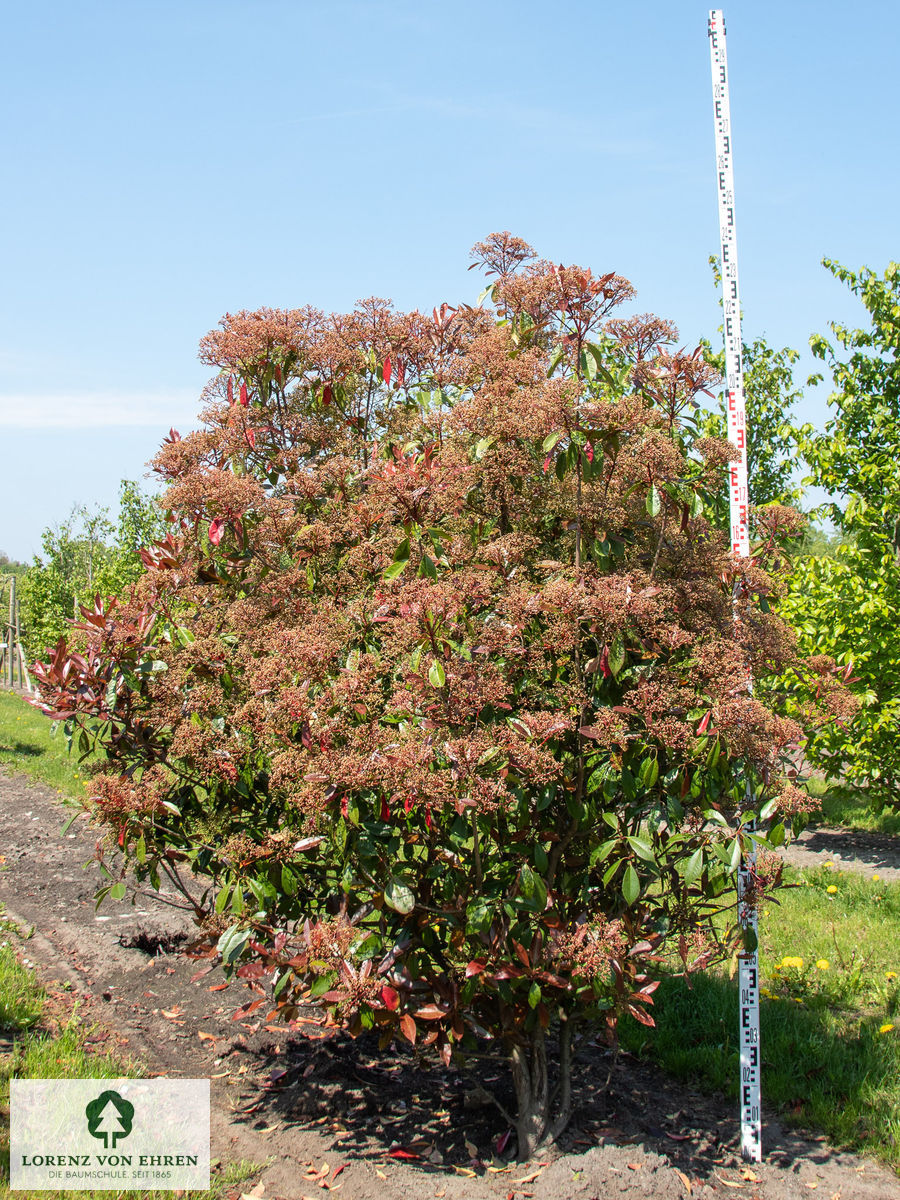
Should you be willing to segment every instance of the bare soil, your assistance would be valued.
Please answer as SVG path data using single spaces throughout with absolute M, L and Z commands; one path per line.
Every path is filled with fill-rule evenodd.
M 212 1079 L 213 1155 L 225 1162 L 244 1157 L 267 1163 L 253 1195 L 289 1200 L 340 1192 L 340 1200 L 488 1200 L 593 1200 L 622 1196 L 658 1200 L 742 1196 L 750 1200 L 792 1200 L 813 1195 L 829 1200 L 886 1200 L 900 1196 L 900 1179 L 879 1164 L 831 1149 L 820 1137 L 785 1129 L 773 1114 L 765 1114 L 765 1162 L 750 1169 L 737 1155 L 737 1121 L 732 1100 L 700 1095 L 643 1062 L 588 1040 L 576 1054 L 576 1116 L 560 1145 L 527 1166 L 507 1163 L 497 1148 L 509 1127 L 481 1085 L 511 1105 L 504 1064 L 482 1061 L 473 1080 L 400 1048 L 381 1055 L 366 1037 L 355 1041 L 318 1025 L 314 1015 L 290 1028 L 231 1020 L 246 995 L 238 983 L 227 984 L 218 967 L 195 979 L 199 964 L 178 954 L 193 932 L 186 916 L 148 896 L 95 908 L 92 896 L 102 880 L 92 856 L 96 836 L 80 819 L 61 837 L 67 813 L 51 790 L 0 774 L 0 901 L 22 932 L 21 951 L 58 997 L 77 998 L 82 1018 L 96 1026 L 91 1042 L 141 1059 L 148 1073 Z M 831 830 L 812 830 L 788 856 L 804 855 L 900 879 L 900 856 L 888 840 Z

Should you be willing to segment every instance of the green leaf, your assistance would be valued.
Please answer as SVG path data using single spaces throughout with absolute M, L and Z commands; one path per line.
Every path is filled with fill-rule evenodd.
M 625 872 L 622 883 L 622 892 L 627 904 L 632 905 L 638 898 L 640 894 L 640 882 L 636 871 L 631 863 L 629 863 Z
M 645 504 L 646 510 L 651 517 L 655 517 L 659 514 L 661 507 L 661 500 L 659 491 L 654 484 L 648 491 Z
M 608 667 L 614 677 L 618 676 L 624 665 L 625 661 L 625 647 L 623 635 L 619 631 L 616 635 L 610 647 L 608 657 Z
M 383 573 L 383 578 L 387 580 L 392 580 L 396 578 L 401 574 L 408 564 L 408 558 L 403 560 L 393 562 Z
M 308 994 L 310 999 L 315 999 L 329 991 L 337 980 L 337 976 L 335 972 L 328 972 L 328 973 L 317 977 L 311 986 Z
M 532 982 L 528 995 L 528 1004 L 531 1009 L 535 1009 L 541 1001 L 542 994 L 540 986 L 537 982 Z
M 693 883 L 702 873 L 704 866 L 704 854 L 702 848 L 698 848 L 689 858 L 685 868 L 684 875 L 685 882 L 689 885 Z
M 546 909 L 547 895 L 547 889 L 543 880 L 527 865 L 523 865 L 519 872 L 518 880 L 520 896 L 528 908 L 537 912 L 542 912 Z
M 420 576 L 436 579 L 438 575 L 437 569 L 435 564 L 431 557 L 427 554 L 423 554 L 420 567 Z
M 411 889 L 398 879 L 392 879 L 384 891 L 385 902 L 389 907 L 403 915 L 408 915 L 415 906 L 415 896 Z
M 126 885 L 124 881 L 117 881 L 109 890 L 109 896 L 115 900 L 123 900 L 126 894 Z
M 494 915 L 495 907 L 483 898 L 479 898 L 467 905 L 466 914 L 466 932 L 470 934 L 481 933 L 489 927 Z
M 554 448 L 564 435 L 564 431 L 557 431 L 546 436 L 542 444 L 542 449 L 545 454 L 550 452 Z
M 251 935 L 251 930 L 236 925 L 231 927 L 222 934 L 217 944 L 217 948 L 225 965 L 231 965 L 239 958 Z
M 589 863 L 591 868 L 602 862 L 608 857 L 619 843 L 619 838 L 612 838 L 602 843 L 593 849 L 590 856 Z
M 652 845 L 645 839 L 640 838 L 636 836 L 628 836 L 626 840 L 638 856 L 648 862 L 655 863 L 656 859 Z
M 428 676 L 429 681 L 435 688 L 441 688 L 445 686 L 446 678 L 444 668 L 440 660 L 434 659 L 429 669 Z

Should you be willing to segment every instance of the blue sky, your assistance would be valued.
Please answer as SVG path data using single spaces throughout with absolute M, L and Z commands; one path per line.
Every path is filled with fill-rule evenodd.
M 690 0 L 573 0 L 567 5 L 417 0 L 158 0 L 153 4 L 36 2 L 6 11 L 0 102 L 5 115 L 0 373 L 0 550 L 23 559 L 38 551 L 41 531 L 80 504 L 115 504 L 119 478 L 138 478 L 168 427 L 190 428 L 206 373 L 196 356 L 197 341 L 227 311 L 267 304 L 347 310 L 360 296 L 382 295 L 407 308 L 474 299 L 482 284 L 467 270 L 469 246 L 492 230 L 511 229 L 549 258 L 624 273 L 639 289 L 635 308 L 674 319 L 686 344 L 716 330 L 719 309 L 706 260 L 718 243 L 706 5 Z M 732 0 L 726 3 L 744 331 L 800 348 L 831 319 L 862 318 L 858 304 L 818 265 L 823 255 L 879 269 L 898 257 L 895 74 L 900 6 L 885 2 L 856 7 L 825 0 Z M 801 416 L 822 423 L 826 411 L 822 389 L 805 400 Z

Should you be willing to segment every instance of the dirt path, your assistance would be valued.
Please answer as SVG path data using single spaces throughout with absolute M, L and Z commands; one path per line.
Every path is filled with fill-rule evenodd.
M 98 1024 L 97 1040 L 143 1059 L 149 1072 L 212 1079 L 214 1158 L 272 1160 L 261 1176 L 265 1196 L 293 1200 L 340 1190 L 339 1200 L 524 1200 L 596 1200 L 620 1196 L 657 1200 L 742 1196 L 750 1200 L 793 1200 L 813 1194 L 826 1200 L 889 1200 L 900 1195 L 900 1179 L 873 1162 L 831 1151 L 821 1140 L 786 1131 L 771 1115 L 764 1125 L 766 1162 L 749 1174 L 735 1153 L 736 1117 L 731 1101 L 697 1095 L 648 1066 L 591 1043 L 579 1051 L 576 1117 L 560 1148 L 526 1168 L 505 1165 L 492 1151 L 506 1124 L 476 1084 L 401 1051 L 383 1056 L 365 1037 L 355 1042 L 305 1022 L 292 1029 L 232 1021 L 231 1014 L 246 997 L 236 983 L 226 987 L 218 969 L 192 981 L 197 965 L 176 954 L 192 928 L 181 914 L 140 896 L 136 904 L 108 902 L 96 913 L 92 896 L 101 880 L 94 864 L 83 870 L 95 841 L 81 820 L 60 837 L 66 813 L 49 790 L 0 773 L 0 901 L 17 924 L 36 933 L 22 943 L 23 954 L 47 980 L 55 980 L 79 996 L 83 1017 Z M 858 859 L 888 879 L 888 850 L 858 845 Z M 838 861 L 837 842 L 808 842 L 796 852 Z M 486 1066 L 480 1081 L 503 1090 L 503 1069 Z
M 797 867 L 816 867 L 830 861 L 836 868 L 857 871 L 870 877 L 876 872 L 883 881 L 900 882 L 900 839 L 878 834 L 821 826 L 815 826 L 805 830 L 796 841 L 783 852 L 783 858 Z

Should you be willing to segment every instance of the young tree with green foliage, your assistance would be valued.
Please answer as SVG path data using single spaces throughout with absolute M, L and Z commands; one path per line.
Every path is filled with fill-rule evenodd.
M 794 382 L 793 367 L 799 357 L 798 351 L 790 348 L 772 349 L 763 336 L 756 336 L 752 343 L 742 342 L 742 358 L 744 393 L 747 416 L 747 445 L 749 498 L 753 506 L 772 504 L 796 504 L 800 497 L 800 490 L 794 478 L 797 466 L 796 431 L 792 424 L 794 408 L 801 395 Z M 705 412 L 702 427 L 706 434 L 723 438 L 727 437 L 724 393 L 719 393 L 718 412 Z M 725 349 L 714 350 L 711 343 L 704 339 L 702 343 L 705 358 L 722 377 L 725 372 Z M 711 500 L 717 521 L 725 527 L 729 521 L 727 492 Z M 717 287 L 722 283 L 718 260 L 714 256 L 710 260 Z
M 118 520 L 116 526 L 110 521 L 107 509 L 90 510 L 85 507 L 77 508 L 65 522 L 44 531 L 42 538 L 43 555 L 36 557 L 20 582 L 20 599 L 25 640 L 30 657 L 37 657 L 68 632 L 72 621 L 78 619 L 80 604 L 93 603 L 94 595 L 111 596 L 120 594 L 140 577 L 144 569 L 139 552 L 164 534 L 164 517 L 155 500 L 143 494 L 137 484 L 127 480 L 121 482 Z
M 651 317 L 609 318 L 632 289 L 622 277 L 540 261 L 522 240 L 497 233 L 475 248 L 495 310 L 443 305 L 427 317 L 369 299 L 348 315 L 266 309 L 229 315 L 202 342 L 203 359 L 216 369 L 200 432 L 170 436 L 156 461 L 175 522 L 166 540 L 142 554 L 147 569 L 129 600 L 84 612 L 84 652 L 72 656 L 64 640 L 37 673 L 46 712 L 107 751 L 110 769 L 95 779 L 88 807 L 106 831 L 112 895 L 124 896 L 128 874 L 181 889 L 205 935 L 195 954 L 223 958 L 254 993 L 242 1010 L 290 1019 L 315 1002 L 346 1027 L 433 1048 L 447 1065 L 494 1042 L 507 1054 L 515 1087 L 519 1157 L 558 1136 L 572 1113 L 572 1050 L 579 1032 L 614 1028 L 621 1012 L 650 1025 L 654 988 L 647 964 L 663 953 L 688 972 L 739 946 L 739 930 L 719 927 L 740 859 L 767 829 L 776 845 L 809 804 L 783 771 L 802 731 L 747 692 L 747 674 L 781 673 L 795 660 L 792 635 L 764 601 L 779 585 L 767 568 L 798 521 L 790 509 L 765 509 L 751 559 L 739 561 L 703 514 L 703 497 L 723 487 L 730 447 L 683 422 L 714 373 L 699 354 L 666 350 L 668 325 Z M 778 883 L 778 862 L 758 856 L 751 893 L 758 898 Z
M 811 338 L 811 351 L 829 367 L 835 388 L 828 400 L 835 413 L 821 434 L 807 424 L 800 432 L 799 449 L 812 470 L 808 480 L 834 498 L 821 507 L 842 539 L 830 555 L 799 559 L 780 611 L 798 630 L 801 648 L 808 654 L 826 656 L 853 675 L 861 706 L 849 723 L 835 722 L 819 731 L 808 743 L 808 757 L 832 776 L 866 786 L 876 804 L 900 805 L 900 472 L 900 265 L 891 262 L 882 277 L 865 267 L 856 273 L 828 259 L 824 265 L 860 298 L 870 319 L 867 329 L 832 324 L 833 342 L 820 335 Z M 815 687 L 795 690 L 798 706 L 815 698 Z

